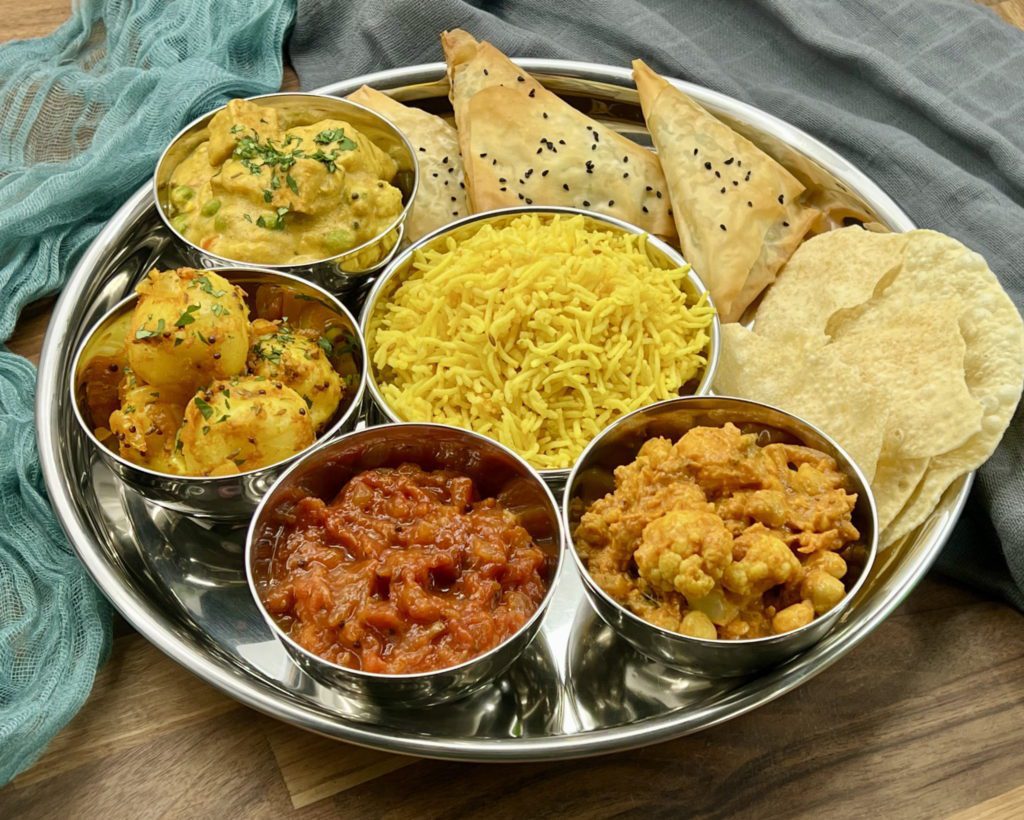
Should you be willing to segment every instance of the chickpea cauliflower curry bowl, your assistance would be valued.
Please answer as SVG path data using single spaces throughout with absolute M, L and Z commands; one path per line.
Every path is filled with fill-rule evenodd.
M 86 409 L 94 435 L 128 462 L 160 473 L 187 476 L 224 476 L 261 468 L 281 462 L 308 447 L 334 418 L 358 371 L 351 355 L 356 346 L 348 331 L 329 327 L 321 315 L 335 314 L 303 294 L 284 295 L 279 288 L 257 289 L 254 298 L 216 272 L 183 268 L 169 271 L 154 270 L 136 287 L 137 299 L 132 311 L 113 324 L 91 357 L 84 358 L 77 381 L 80 405 Z
M 222 258 L 265 264 L 304 264 L 338 256 L 380 236 L 397 220 L 404 208 L 401 190 L 392 184 L 399 170 L 395 159 L 347 121 L 327 118 L 311 124 L 286 127 L 276 109 L 238 98 L 214 115 L 208 126 L 209 139 L 199 143 L 171 174 L 168 189 L 167 212 L 172 226 L 190 243 Z
M 694 427 L 674 443 L 663 436 L 647 440 L 634 460 L 615 469 L 615 490 L 592 504 L 582 517 L 575 534 L 577 549 L 593 580 L 613 599 L 652 625 L 700 639 L 750 639 L 785 633 L 806 625 L 835 607 L 846 595 L 847 563 L 853 552 L 864 549 L 851 518 L 858 498 L 833 458 L 811 447 L 777 442 L 761 445 L 757 433 L 744 433 L 732 423 L 719 427 Z

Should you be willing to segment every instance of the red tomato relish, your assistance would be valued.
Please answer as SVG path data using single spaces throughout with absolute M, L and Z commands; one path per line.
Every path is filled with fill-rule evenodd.
M 350 479 L 330 504 L 310 495 L 298 500 L 258 583 L 261 600 L 283 630 L 301 646 L 330 662 L 369 672 L 394 674 L 423 672 L 452 667 L 490 650 L 515 633 L 536 610 L 548 590 L 548 560 L 513 514 L 494 499 L 477 500 L 473 479 L 451 471 L 425 471 L 413 464 L 397 467 L 367 470 Z

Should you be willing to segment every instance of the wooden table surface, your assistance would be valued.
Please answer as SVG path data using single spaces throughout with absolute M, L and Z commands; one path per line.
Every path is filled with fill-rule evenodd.
M 468 816 L 521 818 L 556 814 L 570 816 L 793 816 L 1010 818 L 1024 816 L 1024 616 L 1006 606 L 987 600 L 933 575 L 867 640 L 836 665 L 780 700 L 710 731 L 636 751 L 582 761 L 520 765 L 471 765 L 418 760 L 370 751 L 320 738 L 274 721 L 231 700 L 180 668 L 118 619 L 112 655 L 98 675 L 94 691 L 82 711 L 54 741 L 39 762 L 0 792 L 0 817 L 343 816 L 349 817 Z M 68 0 L 0 0 L 1 39 L 47 34 L 68 15 Z M 9 346 L 36 361 L 51 302 L 28 307 Z M 1024 28 L 1024 0 L 988 2 L 1005 20 Z M 296 88 L 294 73 L 286 73 L 284 88 Z

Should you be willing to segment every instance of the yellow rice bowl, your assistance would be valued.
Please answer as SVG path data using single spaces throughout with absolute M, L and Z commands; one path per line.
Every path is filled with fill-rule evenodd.
M 475 234 L 458 242 L 450 237 L 443 248 L 417 250 L 406 278 L 370 320 L 368 338 L 380 392 L 392 411 L 405 421 L 433 421 L 471 429 L 509 446 L 540 470 L 569 468 L 592 437 L 615 419 L 648 404 L 678 395 L 680 387 L 704 370 L 713 312 L 705 294 L 689 301 L 683 286 L 689 268 L 663 269 L 653 264 L 646 251 L 647 236 L 588 228 L 583 217 L 525 214 L 500 227 L 484 224 Z

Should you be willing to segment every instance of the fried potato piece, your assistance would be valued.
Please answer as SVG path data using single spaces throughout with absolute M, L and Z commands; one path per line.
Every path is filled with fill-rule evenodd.
M 343 394 L 343 381 L 328 359 L 329 342 L 324 348 L 320 343 L 322 337 L 314 331 L 294 329 L 287 324 L 258 319 L 252 323 L 254 340 L 249 357 L 249 372 L 253 375 L 280 382 L 296 391 L 303 399 L 309 409 L 315 430 L 319 430 L 334 416 Z
M 218 381 L 196 394 L 187 406 L 180 434 L 181 448 L 187 473 L 193 475 L 225 475 L 272 465 L 288 458 L 311 445 L 316 437 L 311 415 L 302 397 L 290 387 L 258 377 L 247 376 L 235 379 Z
M 174 271 L 153 270 L 136 288 L 139 298 L 133 313 L 126 340 L 128 363 L 140 381 L 149 385 L 191 393 L 214 380 L 233 377 L 245 371 L 250 336 L 249 313 L 242 290 L 214 272 L 182 268 Z
M 177 474 L 181 472 L 180 455 L 176 449 L 176 436 L 184 415 L 184 402 L 181 395 L 173 389 L 165 389 L 139 383 L 132 372 L 127 371 L 119 389 L 120 407 L 109 416 L 109 428 L 118 441 L 118 452 L 122 457 L 135 464 L 162 473 Z

